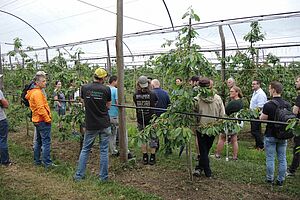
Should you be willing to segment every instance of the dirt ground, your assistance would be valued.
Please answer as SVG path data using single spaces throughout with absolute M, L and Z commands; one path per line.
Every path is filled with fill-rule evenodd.
M 236 183 L 221 179 L 216 178 L 210 179 L 204 177 L 194 178 L 193 182 L 189 180 L 189 174 L 184 170 L 173 170 L 158 164 L 153 166 L 145 166 L 140 163 L 139 159 L 137 159 L 137 163 L 132 169 L 116 168 L 114 164 L 119 163 L 118 158 L 110 158 L 110 179 L 128 186 L 131 186 L 145 192 L 154 194 L 168 200 L 199 199 L 277 199 L 295 199 L 281 193 L 272 191 L 265 185 L 260 185 Z M 79 143 L 72 141 L 67 141 L 61 142 L 54 140 L 52 143 L 52 153 L 54 160 L 57 159 L 71 163 L 75 166 L 78 158 L 79 148 Z M 32 149 L 32 137 L 22 133 L 10 133 L 10 140 L 29 149 Z M 99 168 L 99 153 L 98 146 L 94 147 L 90 156 L 88 167 L 92 172 L 96 174 Z

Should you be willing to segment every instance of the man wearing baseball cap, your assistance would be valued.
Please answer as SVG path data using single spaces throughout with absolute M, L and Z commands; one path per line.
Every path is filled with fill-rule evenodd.
M 136 106 L 139 107 L 156 107 L 156 106 L 158 99 L 157 95 L 152 91 L 150 89 L 149 79 L 145 76 L 140 76 L 138 79 L 136 87 L 136 91 L 134 95 L 133 96 L 133 100 Z M 142 143 L 141 148 L 143 155 L 143 164 L 147 164 L 154 165 L 156 162 L 156 149 L 158 146 L 158 139 L 157 137 L 153 135 L 148 142 L 148 144 L 143 144 Z M 141 131 L 148 125 L 150 124 L 150 120 L 152 119 L 152 115 L 156 113 L 152 110 L 147 108 L 138 108 L 140 109 L 136 109 L 136 113 L 138 125 L 138 130 Z M 148 154 L 148 153 L 150 153 L 150 159 Z
M 108 154 L 109 140 L 111 132 L 110 121 L 108 111 L 111 105 L 111 91 L 109 87 L 104 84 L 106 78 L 108 74 L 104 69 L 100 68 L 95 70 L 93 83 L 82 86 L 81 91 L 81 97 L 83 100 L 85 108 L 85 112 L 86 132 L 84 136 L 83 146 L 79 158 L 78 167 L 76 172 L 74 176 L 74 181 L 79 181 L 83 179 L 85 175 L 86 164 L 89 156 L 90 151 L 93 145 L 95 139 L 97 135 L 99 135 L 100 151 L 100 168 L 99 177 L 101 181 L 106 181 L 108 178 Z

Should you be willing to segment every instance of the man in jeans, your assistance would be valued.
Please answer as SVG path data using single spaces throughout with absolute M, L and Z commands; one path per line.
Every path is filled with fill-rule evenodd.
M 3 94 L 1 90 L 0 91 L 0 164 L 2 165 L 9 166 L 11 163 L 9 159 L 8 146 L 7 142 L 8 130 L 8 124 L 4 110 L 6 108 L 8 108 L 9 104 L 7 100 L 5 99 Z
M 55 166 L 52 161 L 50 157 L 51 145 L 51 115 L 50 108 L 48 104 L 44 88 L 46 88 L 46 74 L 43 70 L 36 73 L 34 83 L 31 89 L 27 91 L 25 98 L 29 101 L 30 108 L 32 112 L 32 121 L 36 128 L 36 136 L 34 144 L 34 161 L 35 165 L 40 165 L 43 163 L 46 168 L 53 166 Z M 42 152 L 42 161 L 41 158 L 41 150 Z
M 276 130 L 273 123 L 268 123 L 266 127 L 265 136 L 265 142 L 266 164 L 266 171 L 267 173 L 266 178 L 266 182 L 272 184 L 274 183 L 275 159 L 277 153 L 278 167 L 278 174 L 276 182 L 276 185 L 283 186 L 283 182 L 285 179 L 287 164 L 286 156 L 287 140 L 277 139 L 274 134 Z M 290 107 L 289 103 L 285 101 L 281 98 L 281 95 L 283 88 L 282 84 L 276 81 L 272 81 L 269 86 L 269 91 L 271 98 L 272 96 L 272 101 L 267 102 L 264 106 L 260 118 L 262 120 L 270 120 L 274 121 L 277 106 L 273 101 L 278 101 L 279 105 L 285 107 L 289 109 Z
M 84 178 L 85 174 L 86 166 L 91 148 L 97 135 L 101 138 L 99 139 L 100 147 L 100 172 L 99 177 L 101 181 L 106 181 L 108 178 L 108 154 L 109 140 L 111 132 L 110 121 L 108 110 L 111 105 L 111 91 L 109 87 L 104 85 L 104 82 L 107 76 L 107 72 L 101 68 L 97 68 L 94 74 L 94 82 L 86 85 L 82 86 L 81 91 L 81 97 L 83 100 L 85 108 L 85 112 L 86 132 L 84 136 L 83 146 L 80 154 L 79 159 L 77 170 L 74 176 L 74 180 L 78 181 Z
M 113 156 L 118 156 L 119 154 L 119 153 L 116 146 L 116 142 L 118 131 L 118 107 L 114 105 L 119 105 L 118 104 L 118 92 L 116 87 L 117 85 L 117 76 L 111 76 L 109 79 L 109 85 L 111 92 L 111 98 L 112 104 L 113 106 L 110 107 L 109 112 L 111 127 L 111 133 L 110 140 L 109 144 L 110 152 Z
M 265 93 L 261 88 L 261 81 L 259 80 L 253 80 L 252 82 L 252 86 L 253 94 L 250 103 L 250 109 L 252 110 L 257 109 L 261 110 L 264 105 L 267 101 L 267 97 Z M 251 122 L 251 133 L 255 139 L 256 144 L 255 147 L 259 151 L 264 149 L 264 147 L 263 138 L 261 132 L 261 123 L 259 122 Z

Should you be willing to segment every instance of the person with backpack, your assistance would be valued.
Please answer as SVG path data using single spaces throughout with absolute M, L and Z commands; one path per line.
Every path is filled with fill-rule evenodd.
M 297 151 L 297 147 L 299 150 L 300 146 L 300 136 L 295 136 L 294 139 L 293 156 L 292 162 L 287 171 L 287 176 L 295 176 L 295 173 L 298 167 L 299 167 L 300 157 L 300 153 L 298 152 Z M 296 117 L 299 118 L 300 118 L 300 76 L 298 76 L 295 83 L 296 89 L 298 93 L 295 104 L 293 108 L 293 113 L 298 116 Z
M 156 107 L 156 106 L 158 99 L 157 95 L 150 89 L 151 87 L 150 80 L 145 76 L 140 76 L 138 79 L 136 86 L 136 90 L 133 96 L 133 100 L 136 106 L 139 107 Z M 154 165 L 156 162 L 156 149 L 158 146 L 158 138 L 153 134 L 148 143 L 149 144 L 145 143 L 141 145 L 141 150 L 143 154 L 143 156 L 142 160 L 144 165 L 151 164 L 149 165 Z M 143 108 L 145 109 L 139 108 L 136 109 L 137 123 L 138 131 L 143 131 L 146 126 L 149 125 L 153 115 L 155 114 L 154 110 Z M 150 159 L 148 154 L 148 153 L 150 153 Z
M 282 187 L 284 182 L 287 168 L 286 150 L 287 146 L 287 139 L 278 139 L 278 130 L 274 123 L 268 123 L 266 127 L 265 134 L 265 141 L 266 167 L 266 182 L 273 185 L 274 183 L 275 160 L 275 156 L 277 155 L 278 165 L 278 173 L 276 181 L 276 185 Z M 260 116 L 260 120 L 264 120 L 279 121 L 278 116 L 280 110 L 278 109 L 282 108 L 290 110 L 291 108 L 290 104 L 286 101 L 282 99 L 281 95 L 283 90 L 283 85 L 277 81 L 272 81 L 269 86 L 269 92 L 272 99 L 266 103 L 263 107 L 262 113 Z
M 43 70 L 36 73 L 34 83 L 31 88 L 27 92 L 25 98 L 29 101 L 29 106 L 32 112 L 32 121 L 36 128 L 36 136 L 34 148 L 34 165 L 40 165 L 43 163 L 46 168 L 50 167 L 54 167 L 56 166 L 52 161 L 50 157 L 51 145 L 51 113 L 50 108 L 48 104 L 46 95 L 44 89 L 46 86 L 46 74 Z M 42 152 L 42 161 L 41 158 L 41 150 Z

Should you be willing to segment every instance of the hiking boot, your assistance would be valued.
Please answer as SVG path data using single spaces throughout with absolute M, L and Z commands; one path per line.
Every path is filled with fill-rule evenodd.
M 128 160 L 129 160 L 135 157 L 134 156 L 130 151 L 127 155 L 128 156 Z
M 280 181 L 276 180 L 276 185 L 280 187 L 283 187 L 283 181 Z
M 273 186 L 274 185 L 274 181 L 272 180 L 266 180 L 266 183 L 272 185 Z
M 195 169 L 193 172 L 193 176 L 198 177 L 200 177 L 203 170 L 201 169 Z
M 148 156 L 148 155 L 149 154 L 145 153 L 143 155 L 143 164 L 146 165 L 148 164 L 148 158 L 149 160 Z
M 149 163 L 150 165 L 154 165 L 156 163 L 156 159 L 155 154 L 151 154 L 150 157 Z
M 288 169 L 286 173 L 287 178 L 288 177 L 292 177 L 295 176 L 295 172 L 292 172 Z

